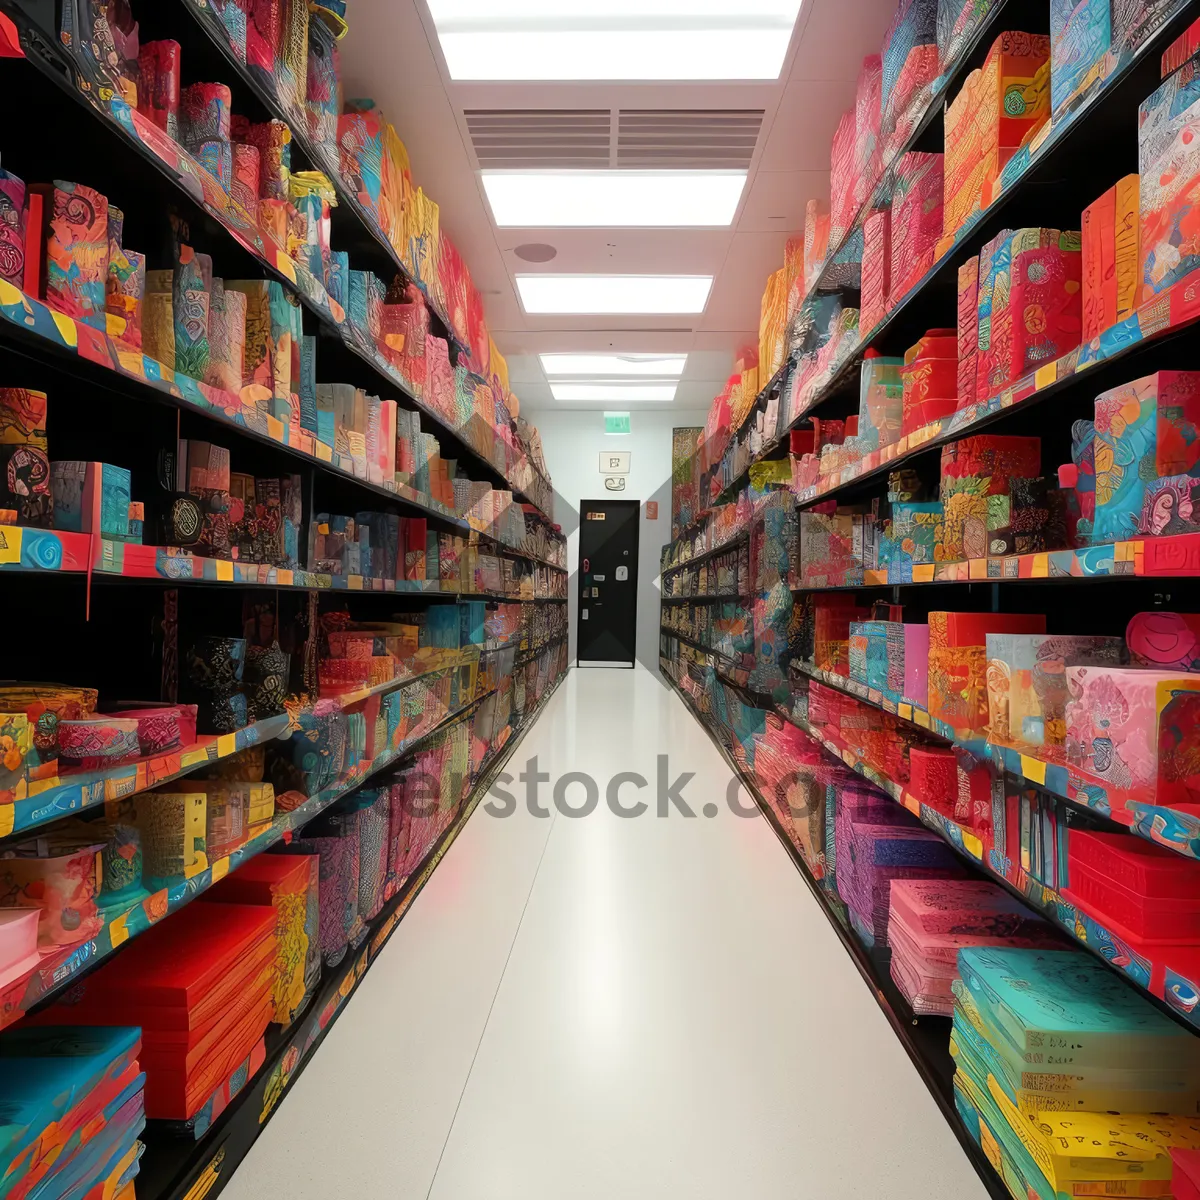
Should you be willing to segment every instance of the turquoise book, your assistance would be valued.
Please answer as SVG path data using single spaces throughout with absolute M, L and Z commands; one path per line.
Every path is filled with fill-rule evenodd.
M 61 1142 L 68 1141 L 74 1131 L 70 1114 L 78 1108 L 81 1119 L 90 1114 L 88 1107 L 118 1083 L 136 1060 L 142 1031 L 136 1027 L 104 1027 L 86 1028 L 44 1026 L 15 1028 L 0 1036 L 0 1197 L 22 1177 L 30 1163 L 41 1158 L 37 1148 L 49 1129 L 57 1127 L 51 1135 Z
M 959 973 L 987 1027 L 993 1029 L 1020 1062 L 1065 1071 L 1077 1068 L 1170 1069 L 1200 1070 L 1200 1040 L 1163 1015 L 1103 965 L 1076 951 L 1047 951 L 994 947 L 970 947 L 959 952 Z
M 1076 1068 L 1070 1071 L 1032 1066 L 1019 1060 L 985 1022 L 968 989 L 957 979 L 952 985 L 955 994 L 953 1032 L 958 1042 L 968 1048 L 1000 1086 L 1013 1104 L 1027 1114 L 1041 1112 L 1157 1112 L 1185 1116 L 1200 1115 L 1200 1074 L 1177 1063 L 1166 1069 Z

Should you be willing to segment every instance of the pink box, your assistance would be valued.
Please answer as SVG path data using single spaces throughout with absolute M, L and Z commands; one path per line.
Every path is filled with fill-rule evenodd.
M 864 244 L 861 273 L 860 328 L 864 332 L 874 329 L 883 319 L 888 310 L 891 255 L 890 232 L 891 213 L 888 209 L 871 212 L 863 226 Z
M 878 54 L 864 57 L 857 83 L 855 114 L 855 171 L 857 179 L 856 202 L 859 207 L 869 200 L 882 172 L 881 116 L 882 84 L 882 58 Z
M 913 288 L 933 265 L 937 243 L 942 234 L 943 218 L 943 155 L 912 152 L 900 157 L 894 169 L 895 185 L 892 199 L 890 296 L 894 302 Z
M 929 626 L 925 624 L 904 624 L 905 663 L 904 701 L 924 709 L 928 707 L 928 680 Z
M 0 990 L 38 966 L 40 959 L 38 948 L 38 932 L 41 908 L 0 908 Z
M 380 413 L 379 453 L 383 480 L 386 486 L 394 480 L 396 465 L 396 443 L 397 403 L 393 400 L 382 400 Z
M 837 249 L 853 224 L 858 207 L 857 198 L 858 192 L 855 153 L 855 112 L 851 110 L 842 115 L 834 135 L 831 148 L 831 193 L 829 247 L 831 251 Z
M 1187 786 L 1195 779 L 1188 765 L 1200 749 L 1200 676 L 1131 668 L 1067 666 L 1067 680 L 1071 697 L 1066 708 L 1066 749 L 1068 764 L 1087 781 L 1093 780 L 1131 799 L 1200 812 L 1200 797 Z

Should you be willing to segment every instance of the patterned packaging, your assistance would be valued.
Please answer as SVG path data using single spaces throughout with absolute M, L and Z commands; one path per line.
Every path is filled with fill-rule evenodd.
M 320 961 L 315 928 L 311 928 L 310 908 L 319 915 L 319 897 L 309 896 L 314 883 L 312 869 L 316 856 L 302 853 L 258 855 L 203 895 L 203 901 L 209 903 L 271 906 L 275 913 L 276 969 L 273 992 L 273 1021 L 282 1026 L 289 1025 L 303 1006 L 309 990 L 310 962 Z
M 901 371 L 903 359 L 868 355 L 862 361 L 860 380 L 860 399 L 858 419 L 858 444 L 865 454 L 900 440 L 903 412 L 903 382 Z
M 986 17 L 996 0 L 939 0 L 937 18 L 937 36 L 939 64 L 943 71 L 955 63 L 969 42 L 974 32 Z
M 259 183 L 258 198 L 262 201 L 287 201 L 289 196 L 289 183 L 291 172 L 291 131 L 284 122 L 276 119 L 253 125 L 239 117 L 234 120 L 232 134 L 235 141 L 253 146 L 259 151 Z
M 1119 637 L 990 633 L 986 635 L 988 704 L 988 741 L 1056 761 L 1063 762 L 1066 737 L 1066 710 L 1068 699 L 1067 666 L 1119 665 L 1124 657 L 1124 641 Z
M 136 348 L 141 348 L 141 310 L 145 284 L 145 255 L 122 249 L 123 213 L 111 205 L 109 211 L 109 261 L 106 282 L 106 313 L 111 320 L 107 322 L 110 334 Z
M 882 171 L 881 121 L 882 117 L 882 59 L 878 54 L 865 57 L 857 80 L 855 114 L 855 169 L 858 182 L 856 190 L 857 205 L 861 207 L 870 199 Z
M 230 138 L 232 107 L 232 94 L 227 86 L 215 83 L 198 83 L 183 89 L 180 95 L 179 124 L 181 144 L 221 185 L 226 192 L 231 191 L 233 180 L 233 153 Z
M 1056 230 L 1040 228 L 1025 228 L 1014 231 L 1004 231 L 984 247 L 980 257 L 978 315 L 978 351 L 976 365 L 976 398 L 981 401 L 989 398 L 1004 388 L 1014 378 L 1010 373 L 1014 358 L 1016 310 L 1013 291 L 1013 261 L 1015 256 L 1027 251 L 1060 244 L 1064 236 Z M 1020 313 L 1023 341 L 1047 334 L 1047 328 L 1042 328 L 1040 335 L 1034 332 L 1040 326 L 1048 326 L 1048 322 L 1032 314 Z M 1070 295 L 1065 286 L 1060 290 L 1064 297 Z M 1077 246 L 1077 241 L 1069 240 L 1068 245 Z M 1050 299 L 1048 289 L 1042 298 Z
M 338 138 L 341 172 L 365 207 L 378 215 L 382 188 L 382 132 L 377 114 L 346 111 L 338 120 Z
M 957 407 L 962 410 L 976 401 L 979 324 L 979 258 L 971 256 L 958 268 L 957 301 L 957 342 L 958 356 L 957 379 Z
M 866 219 L 863 226 L 864 249 L 862 259 L 860 325 L 864 330 L 872 330 L 882 321 L 888 309 L 889 289 L 889 275 L 891 263 L 890 228 L 891 213 L 885 209 L 872 212 Z
M 948 724 L 962 737 L 985 737 L 989 716 L 986 639 L 989 633 L 1033 634 L 1045 632 L 1045 617 L 1039 614 L 986 614 L 930 612 L 929 686 L 928 707 L 931 716 Z
M 987 206 L 1002 169 L 1019 147 L 1049 117 L 1049 97 L 1044 72 L 1049 60 L 1049 37 L 1007 30 L 995 40 L 982 67 L 969 74 L 957 96 L 947 106 L 945 120 L 944 236 L 952 238 L 976 210 Z
M 261 159 L 258 147 L 247 143 L 235 142 L 232 151 L 232 174 L 231 195 L 233 199 L 246 213 L 255 224 L 259 221 L 259 195 L 261 188 Z
M 895 301 L 909 292 L 932 267 L 937 243 L 943 227 L 943 155 L 911 152 L 898 158 L 893 170 L 894 181 L 891 214 L 891 264 L 889 296 Z
M 108 200 L 98 192 L 81 184 L 56 181 L 53 190 L 52 211 L 47 242 L 46 300 L 49 305 L 68 316 L 101 330 L 105 330 L 105 293 L 108 270 Z
M 957 405 L 957 338 L 955 330 L 931 330 L 905 353 L 905 366 L 901 369 L 903 384 L 903 404 L 902 433 L 908 434 L 954 412 Z
M 1146 511 L 1151 486 L 1156 479 L 1188 474 L 1200 457 L 1200 373 L 1161 371 L 1103 393 L 1095 401 L 1095 512 L 1090 538 L 1099 544 L 1123 539 L 1156 524 L 1154 516 Z
M 13 513 L 17 524 L 51 528 L 53 507 L 46 427 L 48 404 L 45 392 L 21 388 L 0 388 L 0 509 Z
M 26 185 L 21 179 L 9 172 L 0 169 L 0 278 L 20 289 L 24 288 L 26 261 Z
M 903 144 L 923 114 L 931 96 L 931 87 L 938 70 L 937 39 L 937 0 L 901 0 L 883 42 L 882 126 L 885 145 L 890 149 Z
M 827 206 L 820 201 L 811 199 L 806 202 L 804 263 L 805 291 L 811 291 L 820 274 L 827 256 L 830 242 L 830 214 Z
M 122 539 L 128 537 L 128 512 L 130 504 L 131 475 L 127 469 L 101 463 L 59 460 L 51 463 L 50 479 L 53 502 L 53 528 L 67 531 L 96 534 L 103 537 Z
M 858 192 L 855 149 L 855 112 L 851 110 L 843 114 L 834 133 L 831 148 L 830 183 L 831 189 L 829 247 L 833 249 L 839 248 L 853 226 L 858 207 L 857 198 Z
M 1200 59 L 1193 58 L 1161 84 L 1139 107 L 1139 203 L 1140 215 L 1141 301 L 1162 292 L 1200 266 L 1200 246 L 1196 243 L 1200 224 L 1200 140 L 1196 135 L 1200 114 Z
M 1078 105 L 1103 80 L 1111 36 L 1110 0 L 1050 0 L 1051 73 L 1051 95 L 1052 119 L 1057 121 Z
M 199 255 L 189 245 L 180 247 L 173 280 L 173 294 L 175 370 L 197 380 L 204 380 L 208 372 L 210 353 L 208 333 L 211 283 L 212 278 L 211 261 L 207 256 Z
M 1082 323 L 1081 258 L 1079 234 L 1062 232 L 1054 245 L 1021 250 L 1014 254 L 1012 275 L 1010 360 L 1007 373 L 1009 381 L 1018 379 L 1038 367 L 1061 357 L 1080 344 Z
M 1147 803 L 1195 805 L 1194 764 L 1200 749 L 1200 694 L 1196 690 L 1200 683 L 1195 675 L 1141 669 L 1079 666 L 1066 668 L 1070 697 L 1066 710 L 1066 750 L 1068 763 L 1085 776 Z
M 210 300 L 208 330 L 209 362 L 204 382 L 234 393 L 239 393 L 243 384 L 247 301 L 246 295 L 237 291 L 226 291 L 223 280 L 214 280 Z
M 180 78 L 181 48 L 178 42 L 166 40 L 145 43 L 141 46 L 139 57 L 138 111 L 147 117 L 173 140 L 180 142 L 180 121 L 181 85 Z

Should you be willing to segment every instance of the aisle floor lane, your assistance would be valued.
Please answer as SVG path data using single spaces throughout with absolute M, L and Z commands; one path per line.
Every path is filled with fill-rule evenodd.
M 477 810 L 224 1195 L 229 1200 L 427 1197 L 431 1200 L 729 1200 L 984 1200 L 985 1191 L 837 937 L 764 819 L 736 817 L 727 808 L 729 769 L 678 698 L 640 666 L 636 671 L 573 670 L 509 765 L 518 812 L 502 820 Z M 534 755 L 553 781 L 540 787 L 541 802 L 553 811 L 552 782 L 568 771 L 587 772 L 598 784 L 601 804 L 585 819 L 530 817 L 517 775 Z M 667 755 L 668 781 L 691 771 L 682 797 L 697 816 L 656 817 L 658 756 Z M 646 800 L 651 811 L 632 820 L 615 817 L 603 802 L 607 783 L 620 771 L 640 773 L 649 786 L 621 788 L 623 804 Z M 577 781 L 565 795 L 581 805 L 585 786 Z
M 735 817 L 727 808 L 728 767 L 676 696 L 641 667 L 634 672 L 579 670 L 567 682 L 572 743 L 562 760 L 605 785 L 617 771 L 637 771 L 652 783 L 641 795 L 655 807 L 656 759 L 667 754 L 670 779 L 694 771 L 682 794 L 692 811 L 717 804 L 718 816 L 618 819 L 603 805 L 585 819 L 557 818 L 429 1200 L 703 1200 L 879 1200 L 977 1200 L 987 1194 L 861 977 L 764 818 Z M 536 729 L 521 754 L 550 751 Z M 567 799 L 583 803 L 583 785 L 573 785 Z M 626 805 L 637 796 L 631 785 L 621 792 Z

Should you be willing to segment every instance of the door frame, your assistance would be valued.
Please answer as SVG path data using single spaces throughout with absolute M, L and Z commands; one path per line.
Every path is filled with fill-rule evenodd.
M 596 499 L 582 499 L 579 504 L 580 524 L 580 538 L 577 567 L 576 602 L 576 651 L 575 666 L 580 667 L 594 667 L 614 669 L 632 669 L 636 666 L 638 601 L 638 593 L 640 586 L 640 529 L 642 501 L 624 498 L 601 497 Z M 579 657 L 579 650 L 581 645 L 583 596 L 584 581 L 582 531 L 586 523 L 586 513 L 589 505 L 623 507 L 632 507 L 634 511 L 631 568 L 634 577 L 631 657 L 627 664 L 624 660 L 585 660 Z

